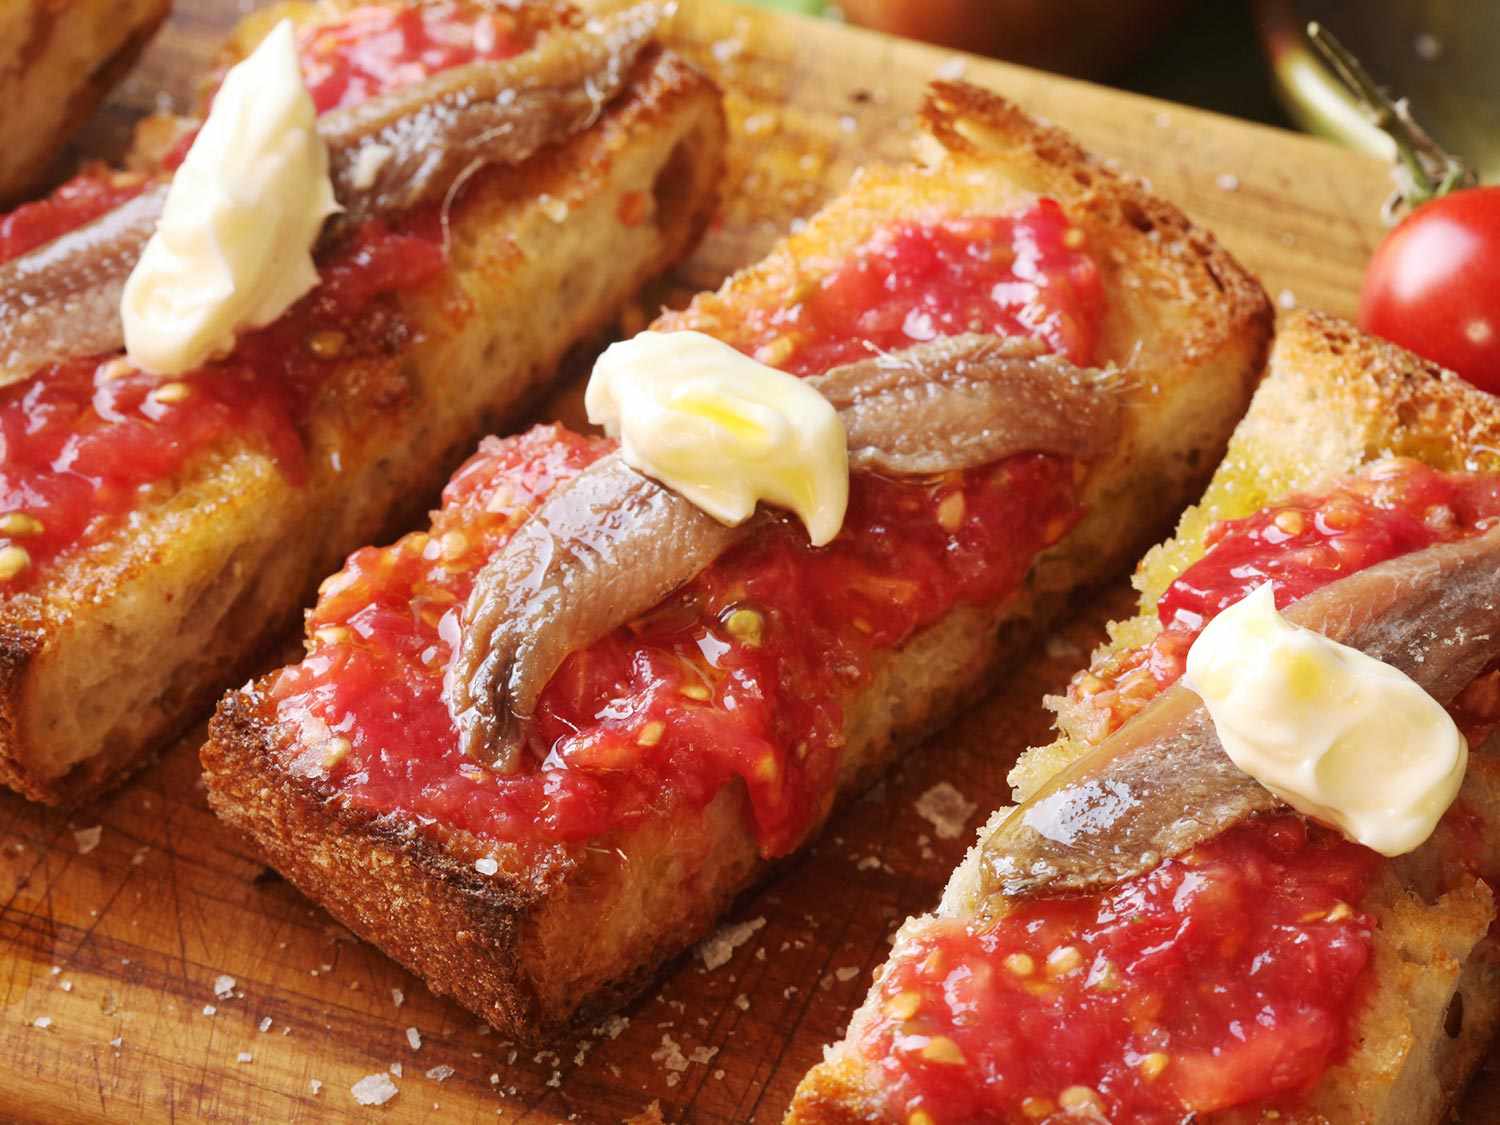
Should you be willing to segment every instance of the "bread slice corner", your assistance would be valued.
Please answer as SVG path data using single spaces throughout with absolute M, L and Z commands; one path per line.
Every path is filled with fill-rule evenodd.
M 1500 470 L 1500 401 L 1437 366 L 1324 313 L 1300 311 L 1281 316 L 1263 380 L 1201 500 L 1182 515 L 1175 535 L 1147 552 L 1133 576 L 1142 604 L 1138 616 L 1110 624 L 1108 641 L 1093 656 L 1090 668 L 1103 673 L 1120 656 L 1151 640 L 1158 630 L 1155 602 L 1177 576 L 1204 554 L 1203 537 L 1215 522 L 1250 515 L 1288 493 L 1318 489 L 1385 455 L 1413 457 L 1442 470 Z M 1441 828 L 1433 842 L 1382 873 L 1364 903 L 1377 920 L 1368 994 L 1363 999 L 1349 1054 L 1291 1109 L 1278 1105 L 1278 1120 L 1296 1125 L 1436 1125 L 1449 1113 L 1500 1024 L 1500 944 L 1490 930 L 1497 911 L 1489 884 L 1472 874 L 1454 874 Z M 804 1077 L 787 1118 L 789 1125 L 842 1125 L 855 1122 L 899 1123 L 884 1108 L 878 1074 L 854 1044 L 877 1011 L 874 987 L 841 1041 Z M 1098 736 L 1085 709 L 1057 696 L 1059 739 L 1025 753 L 1009 778 L 1020 801 L 1089 750 Z M 951 918 L 971 916 L 978 899 L 980 844 L 1011 810 L 996 810 L 948 882 L 935 914 Z M 1473 753 L 1461 797 L 1489 823 L 1500 823 L 1500 742 Z M 1213 1114 L 1206 1120 L 1233 1125 L 1265 1121 L 1262 1107 L 1246 1107 Z M 1500 872 L 1499 839 L 1485 843 L 1481 867 Z
M 484 432 L 518 419 L 546 387 L 568 349 L 604 330 L 644 284 L 690 252 L 716 209 L 727 131 L 718 88 L 672 52 L 651 48 L 594 126 L 512 168 L 484 170 L 470 179 L 447 222 L 449 265 L 437 279 L 395 295 L 395 310 L 408 329 L 398 348 L 340 362 L 318 391 L 305 424 L 306 479 L 294 484 L 264 450 L 233 438 L 152 488 L 126 523 L 60 559 L 36 589 L 0 600 L 0 781 L 36 801 L 75 804 L 123 778 L 210 708 L 220 693 L 262 664 L 311 599 L 317 583 L 358 546 L 412 525 L 435 500 L 444 480 Z M 322 6 L 299 5 L 304 18 L 321 18 Z

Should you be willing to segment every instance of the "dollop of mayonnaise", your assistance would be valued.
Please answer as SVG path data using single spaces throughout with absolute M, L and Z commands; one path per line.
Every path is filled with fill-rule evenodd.
M 208 116 L 169 188 L 161 220 L 124 288 L 121 308 L 127 355 L 138 367 L 157 374 L 181 374 L 232 350 L 237 332 L 270 323 L 319 282 L 311 253 L 325 219 L 338 209 L 330 179 L 328 151 L 316 130 L 316 110 L 302 77 L 290 21 L 281 21 L 251 55 L 227 72 Z
M 1446 710 L 1406 674 L 1355 649 L 1288 622 L 1276 610 L 1272 587 L 1267 583 L 1211 620 L 1189 650 L 1183 683 L 1203 699 L 1224 748 L 1236 765 L 1292 807 L 1341 831 L 1347 837 L 1389 857 L 1410 852 L 1426 840 L 1457 795 L 1467 763 L 1468 745 Z
M 760 500 L 792 511 L 801 518 L 815 547 L 836 537 L 847 509 L 849 472 L 846 433 L 833 404 L 803 380 L 757 362 L 715 338 L 693 331 L 663 333 L 648 331 L 609 347 L 597 360 L 584 398 L 589 419 L 618 440 L 625 462 L 673 490 L 724 524 L 735 525 L 749 518 Z

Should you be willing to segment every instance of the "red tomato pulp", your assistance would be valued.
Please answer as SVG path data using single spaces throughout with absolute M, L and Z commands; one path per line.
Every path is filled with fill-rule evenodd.
M 520 774 L 497 776 L 461 756 L 440 690 L 474 574 L 546 493 L 610 447 L 557 429 L 489 443 L 454 479 L 431 530 L 387 548 L 356 553 L 314 610 L 312 656 L 278 676 L 270 693 L 280 719 L 304 755 L 293 767 L 322 780 L 355 806 L 473 831 L 495 839 L 548 842 L 589 839 L 669 808 L 700 808 L 736 778 L 743 781 L 762 852 L 781 855 L 801 840 L 831 802 L 844 749 L 845 706 L 886 652 L 962 604 L 992 603 L 1016 589 L 1038 551 L 1059 538 L 1077 517 L 1074 466 L 1064 459 L 1026 454 L 962 474 L 896 481 L 857 475 L 843 532 L 829 547 L 812 549 L 801 526 L 787 520 L 721 559 L 645 617 L 570 657 L 545 690 L 532 729 L 535 751 Z M 1036 331 L 1087 362 L 1103 304 L 1096 272 L 1076 246 L 1060 208 L 1047 200 L 1016 216 L 896 223 L 881 231 L 792 305 L 742 310 L 732 343 L 750 353 L 773 347 L 786 369 L 806 373 L 868 353 L 868 345 L 903 347 L 931 333 Z
M 1293 1103 L 1346 1049 L 1371 949 L 1371 921 L 1359 906 L 1382 861 L 1375 853 L 1289 815 L 1257 819 L 1104 893 L 1025 898 L 992 923 L 926 919 L 899 944 L 879 989 L 880 1008 L 863 1029 L 859 1046 L 884 1071 L 891 1113 L 919 1125 L 1044 1119 L 1055 1113 L 1094 1113 L 1106 1120 L 1165 1124 L 1236 1105 Z M 1075 718 L 1094 713 L 1089 739 L 1103 739 L 1182 675 L 1187 649 L 1210 619 L 1267 581 L 1282 607 L 1337 579 L 1391 558 L 1479 531 L 1500 516 L 1500 475 L 1439 472 L 1415 461 L 1387 459 L 1319 495 L 1297 495 L 1209 529 L 1204 556 L 1185 570 L 1157 601 L 1162 633 L 1106 667 L 1078 674 L 1069 687 Z M 1469 813 L 1455 805 L 1448 818 L 1472 835 Z
M 82 357 L 49 367 L 0 391 L 0 587 L 11 593 L 41 579 L 56 556 L 117 526 L 152 487 L 172 480 L 204 455 L 240 440 L 270 452 L 293 480 L 301 474 L 303 450 L 298 428 L 308 397 L 329 372 L 390 326 L 374 323 L 383 296 L 431 280 L 445 265 L 436 222 L 415 214 L 366 224 L 318 262 L 322 284 L 271 326 L 243 337 L 233 355 L 179 379 L 163 380 L 136 370 L 114 356 Z M 525 47 L 512 14 L 469 3 L 359 8 L 300 37 L 299 52 L 318 109 L 345 106 L 440 70 L 486 57 L 503 58 Z M 0 221 L 0 260 L 12 259 L 99 216 L 141 190 L 147 178 L 96 167 L 66 183 L 46 199 L 24 205 Z

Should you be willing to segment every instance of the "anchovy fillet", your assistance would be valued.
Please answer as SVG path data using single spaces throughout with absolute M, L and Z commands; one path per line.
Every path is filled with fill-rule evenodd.
M 678 495 L 630 468 L 613 454 L 553 494 L 479 573 L 464 615 L 461 647 L 447 673 L 445 693 L 464 751 L 506 772 L 520 768 L 524 730 L 539 696 L 566 656 L 643 614 L 749 534 L 750 524 L 728 529 Z M 810 380 L 838 406 L 850 440 L 852 462 L 863 468 L 900 474 L 949 472 L 969 468 L 1027 450 L 1077 457 L 1096 456 L 1114 445 L 1120 419 L 1115 382 L 1028 347 L 982 336 L 960 336 L 842 367 Z
M 342 210 L 324 226 L 319 246 L 325 246 L 363 219 L 447 200 L 473 171 L 490 165 L 518 166 L 542 148 L 588 129 L 619 92 L 662 18 L 661 5 L 647 2 L 577 28 L 545 34 L 533 49 L 506 60 L 474 63 L 446 71 L 352 107 L 330 111 L 318 118 L 318 131 L 330 148 L 330 175 Z M 73 357 L 114 352 L 125 346 L 119 305 L 124 284 L 160 219 L 169 186 L 164 180 L 104 215 L 0 267 L 0 386 L 20 381 L 47 364 Z
M 1137 875 L 1281 803 L 1270 792 L 1234 765 L 1222 747 L 1206 709 L 1190 689 L 1175 683 L 1132 719 L 1016 809 L 985 840 L 981 855 L 981 885 L 986 899 L 1050 892 L 1095 889 Z M 1321 588 L 1287 607 L 1287 619 L 1400 669 L 1445 707 L 1500 654 L 1500 527 L 1478 536 L 1441 544 L 1372 566 Z

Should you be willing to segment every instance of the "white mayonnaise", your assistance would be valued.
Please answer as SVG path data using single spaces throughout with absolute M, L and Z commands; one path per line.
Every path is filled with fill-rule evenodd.
M 802 519 L 815 546 L 829 542 L 841 528 L 848 500 L 848 453 L 844 427 L 831 403 L 803 380 L 753 360 L 713 337 L 690 331 L 665 333 L 648 331 L 609 347 L 598 359 L 585 395 L 588 418 L 620 441 L 621 453 L 632 467 L 664 484 L 721 522 L 732 526 L 750 518 L 759 500 L 790 510 Z
M 270 323 L 319 282 L 311 252 L 326 217 L 338 210 L 330 180 L 327 148 L 316 132 L 316 109 L 303 81 L 290 22 L 281 21 L 251 55 L 228 72 L 199 133 L 170 185 L 161 221 L 125 286 L 121 309 L 128 357 L 139 367 L 158 374 L 181 374 L 232 350 L 237 332 Z
M 1337 828 L 1351 839 L 1390 857 L 1409 852 L 1425 841 L 1458 793 L 1467 762 L 1467 743 L 1446 710 L 1403 672 L 1361 652 L 1290 623 L 1276 611 L 1271 585 L 1266 584 L 1213 619 L 1190 648 L 1183 682 L 1203 699 L 1223 746 L 1235 764 L 1295 809 Z

